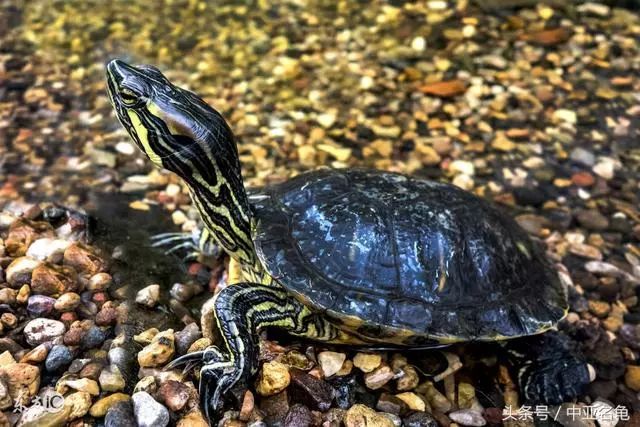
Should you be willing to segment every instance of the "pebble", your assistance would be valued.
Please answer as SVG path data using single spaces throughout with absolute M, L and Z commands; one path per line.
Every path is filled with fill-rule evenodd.
M 18 399 L 24 400 L 36 395 L 39 389 L 40 381 L 40 369 L 36 366 L 24 363 L 14 363 L 0 367 L 0 372 L 6 381 L 9 393 L 14 402 Z
M 389 366 L 383 365 L 371 372 L 365 374 L 365 384 L 369 389 L 376 390 L 380 388 L 393 379 L 395 375 Z
M 101 328 L 97 326 L 91 326 L 84 335 L 81 340 L 81 347 L 85 349 L 90 349 L 98 347 L 104 342 L 107 337 L 106 331 Z
M 94 275 L 90 278 L 86 289 L 93 292 L 104 291 L 108 289 L 112 283 L 112 277 L 109 273 L 101 272 Z
M 408 365 L 402 368 L 403 375 L 397 380 L 397 391 L 405 391 L 412 390 L 418 386 L 419 382 L 419 377 L 415 367 Z
M 194 409 L 188 413 L 182 418 L 177 423 L 176 427 L 210 427 L 209 423 L 205 420 L 203 414 L 198 409 Z M 262 426 L 252 426 L 255 427 L 266 427 L 266 425 Z M 251 424 L 247 426 L 247 427 L 251 426 Z
M 358 368 L 362 371 L 366 373 L 372 372 L 374 370 L 379 367 L 382 362 L 382 358 L 380 354 L 362 353 L 357 353 L 353 360 L 353 365 Z
M 104 427 L 137 427 L 134 414 L 133 405 L 131 400 L 124 400 L 117 402 L 108 408 L 105 416 L 104 423 Z
M 257 381 L 256 388 L 257 393 L 263 396 L 270 396 L 281 392 L 289 386 L 291 379 L 288 367 L 280 362 L 272 361 L 264 364 L 261 370 Z
M 414 412 L 403 419 L 403 423 L 404 427 L 438 427 L 439 425 L 432 415 L 426 412 Z
M 135 300 L 137 303 L 151 308 L 155 306 L 158 302 L 160 297 L 160 286 L 157 284 L 152 284 L 140 290 L 137 294 Z
M 293 404 L 289 409 L 284 419 L 283 423 L 284 427 L 309 427 L 314 424 L 314 420 L 313 415 L 309 409 L 305 406 L 300 404 Z
M 64 406 L 69 408 L 69 413 L 67 418 L 67 422 L 68 421 L 83 417 L 89 410 L 91 406 L 91 396 L 89 393 L 78 391 L 65 396 L 64 399 Z
M 576 218 L 579 223 L 584 227 L 589 230 L 600 231 L 607 229 L 609 226 L 609 221 L 606 217 L 596 210 L 581 210 L 576 213 Z
M 170 329 L 165 331 L 160 332 L 154 336 L 150 344 L 144 347 L 138 354 L 138 362 L 141 367 L 155 367 L 160 366 L 166 363 L 171 359 L 175 352 L 175 343 L 173 330 Z
M 396 427 L 390 419 L 362 404 L 356 404 L 349 409 L 346 413 L 343 420 L 345 427 Z
M 313 410 L 326 411 L 330 408 L 335 394 L 334 389 L 326 382 L 304 372 L 296 369 L 291 369 L 291 383 L 290 390 L 292 399 L 308 406 Z
M 104 397 L 95 402 L 90 409 L 89 412 L 92 417 L 100 418 L 104 416 L 107 412 L 107 410 L 118 402 L 131 400 L 131 396 L 124 393 L 115 393 Z
M 626 368 L 625 377 L 624 375 L 625 384 L 631 389 L 637 392 L 640 392 L 640 366 L 636 365 L 628 365 Z
M 169 424 L 170 417 L 167 408 L 155 400 L 147 392 L 136 392 L 132 396 L 135 417 L 139 427 L 163 427 Z
M 184 408 L 188 401 L 190 396 L 189 389 L 186 385 L 181 382 L 173 380 L 169 380 L 162 384 L 158 390 L 158 395 L 164 404 L 172 411 L 180 411 Z
M 186 354 L 190 346 L 197 340 L 201 338 L 202 334 L 199 327 L 196 322 L 188 324 L 185 328 L 175 334 L 175 344 L 176 350 L 178 354 Z
M 318 361 L 325 377 L 329 377 L 337 373 L 341 368 L 346 359 L 346 355 L 343 353 L 334 352 L 330 351 L 323 351 L 318 354 Z
M 100 389 L 97 382 L 91 379 L 87 378 L 80 378 L 71 380 L 65 380 L 59 383 L 59 386 L 67 387 L 75 390 L 84 392 L 88 393 L 93 396 L 98 396 L 100 393 Z
M 402 416 L 402 415 L 406 414 L 409 409 L 408 405 L 402 400 L 395 396 L 388 393 L 382 393 L 376 405 L 376 409 L 382 412 L 389 413 Z
M 62 345 L 54 345 L 49 352 L 46 359 L 45 364 L 46 370 L 50 372 L 56 372 L 68 366 L 72 361 L 74 357 L 73 353 L 69 347 Z
M 66 330 L 65 325 L 61 322 L 56 320 L 43 318 L 36 318 L 27 323 L 24 330 L 25 339 L 29 345 L 34 346 L 50 341 L 62 336 Z
M 40 238 L 42 239 L 35 240 L 29 247 L 26 253 L 27 256 L 37 260 L 50 262 L 56 264 L 62 261 L 64 252 L 71 243 L 70 241 L 50 238 Z
M 596 160 L 595 156 L 592 152 L 587 150 L 583 148 L 577 147 L 572 150 L 569 156 L 571 160 L 577 163 L 585 165 L 590 167 L 594 165 Z
M 49 314 L 53 311 L 56 299 L 43 295 L 33 295 L 29 297 L 27 305 L 27 311 L 33 316 L 45 316 Z
M 32 273 L 42 262 L 26 257 L 20 257 L 13 260 L 5 270 L 5 279 L 12 287 L 17 288 L 25 284 L 29 284 L 31 281 Z
M 123 390 L 125 387 L 125 380 L 119 368 L 115 365 L 109 365 L 102 370 L 100 374 L 99 379 L 100 386 L 103 391 L 109 392 L 113 392 Z
M 448 415 L 451 420 L 457 423 L 465 426 L 469 426 L 480 427 L 486 425 L 486 420 L 482 416 L 482 414 L 474 410 L 470 409 L 461 409 L 449 413 Z
M 80 304 L 81 300 L 80 296 L 76 293 L 72 292 L 68 292 L 63 294 L 55 301 L 54 306 L 55 310 L 61 312 L 72 311 Z
M 416 411 L 426 411 L 426 406 L 424 400 L 416 394 L 412 392 L 404 392 L 396 395 L 396 397 L 406 403 L 409 409 Z

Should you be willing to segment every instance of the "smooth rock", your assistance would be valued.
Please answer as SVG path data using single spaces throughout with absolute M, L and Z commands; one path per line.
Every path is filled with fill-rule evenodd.
M 403 419 L 403 423 L 404 427 L 437 427 L 439 426 L 438 422 L 434 419 L 432 415 L 426 412 L 414 412 L 407 416 Z
M 347 411 L 343 420 L 345 427 L 396 427 L 390 419 L 362 404 L 356 404 Z
M 157 367 L 166 363 L 171 359 L 175 352 L 174 335 L 173 330 L 171 329 L 160 332 L 154 336 L 150 344 L 144 347 L 138 354 L 138 362 L 141 367 Z
M 318 361 L 325 377 L 329 377 L 337 373 L 341 368 L 346 359 L 346 355 L 343 353 L 334 352 L 330 351 L 323 351 L 318 354 Z
M 274 361 L 263 364 L 257 381 L 256 388 L 257 393 L 263 396 L 267 396 L 274 395 L 282 391 L 289 386 L 291 378 L 288 367 L 280 362 Z
M 380 388 L 389 382 L 395 375 L 389 366 L 383 365 L 373 371 L 369 373 L 365 374 L 365 382 L 366 386 L 370 389 L 375 390 Z
M 67 421 L 73 420 L 84 416 L 88 412 L 92 402 L 91 399 L 91 395 L 86 392 L 78 391 L 67 395 L 64 398 L 64 406 L 69 407 L 69 413 Z
M 107 409 L 104 421 L 104 427 L 137 427 L 134 414 L 133 405 L 131 400 L 124 400 L 115 403 Z
M 28 322 L 24 329 L 24 335 L 26 340 L 29 345 L 34 346 L 53 340 L 64 335 L 66 329 L 64 324 L 61 322 L 56 320 L 44 318 L 38 318 Z
M 155 306 L 158 302 L 160 297 L 160 286 L 157 284 L 152 284 L 140 290 L 137 294 L 135 300 L 137 303 L 151 308 Z
M 372 372 L 374 370 L 379 367 L 382 362 L 382 358 L 380 354 L 361 353 L 357 353 L 353 360 L 354 366 L 358 368 L 362 371 L 366 373 Z
M 469 426 L 480 427 L 486 425 L 486 420 L 482 416 L 482 414 L 474 410 L 468 409 L 463 409 L 451 412 L 448 415 L 451 420 L 457 423 L 465 426 Z
M 45 316 L 49 314 L 53 311 L 56 299 L 43 295 L 33 295 L 28 298 L 27 311 L 33 316 Z
M 136 392 L 132 396 L 135 417 L 139 427 L 163 427 L 169 424 L 170 417 L 167 408 L 155 400 L 147 392 Z
M 326 382 L 304 372 L 296 369 L 292 369 L 291 374 L 290 397 L 295 401 L 304 404 L 313 410 L 326 411 L 330 408 L 336 391 Z
M 103 391 L 109 392 L 113 392 L 123 390 L 125 386 L 125 380 L 118 366 L 114 365 L 109 365 L 102 370 L 100 374 L 99 379 L 100 386 Z
M 72 361 L 74 357 L 73 352 L 67 346 L 63 345 L 54 345 L 49 352 L 46 359 L 45 364 L 46 370 L 50 372 L 56 372 L 62 369 L 67 367 Z
M 27 256 L 41 261 L 47 261 L 53 263 L 58 263 L 62 261 L 64 252 L 71 243 L 70 241 L 60 239 L 46 238 L 42 238 L 34 241 L 29 247 L 26 253 Z
M 416 394 L 412 392 L 404 392 L 396 395 L 396 397 L 406 403 L 409 409 L 416 411 L 426 411 L 426 405 L 424 401 Z
M 306 406 L 299 404 L 293 404 L 290 408 L 286 415 L 283 423 L 284 427 L 309 427 L 313 425 L 313 416 L 310 410 Z
M 158 395 L 160 398 L 169 409 L 176 412 L 182 410 L 188 402 L 190 395 L 189 388 L 184 384 L 178 381 L 170 380 L 161 385 L 158 391 Z
M 132 397 L 124 393 L 115 393 L 100 399 L 93 404 L 89 411 L 90 415 L 97 418 L 103 417 L 107 412 L 108 409 L 117 403 L 123 401 L 130 401 Z

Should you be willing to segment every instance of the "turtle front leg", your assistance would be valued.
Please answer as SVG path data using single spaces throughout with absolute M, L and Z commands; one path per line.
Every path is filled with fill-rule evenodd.
M 564 334 L 555 331 L 551 331 L 544 334 L 507 341 L 504 346 L 507 351 L 507 356 L 517 375 L 518 385 L 525 402 L 532 403 L 559 404 L 577 397 L 594 378 L 595 374 L 593 369 L 576 350 L 572 349 L 570 341 Z
M 209 231 L 205 227 L 196 229 L 191 232 L 171 232 L 158 234 L 151 236 L 151 243 L 152 247 L 165 248 L 165 254 L 169 255 L 180 251 L 186 254 L 183 261 L 191 261 L 201 259 L 205 259 L 217 258 L 221 252 L 220 248 Z
M 336 342 L 347 340 L 348 336 L 320 315 L 311 311 L 283 289 L 275 286 L 268 286 L 252 283 L 242 283 L 228 286 L 216 295 L 212 302 L 213 327 L 222 339 L 221 347 L 213 346 L 201 352 L 188 354 L 172 362 L 170 368 L 186 364 L 199 362 L 202 366 L 200 372 L 200 399 L 206 416 L 211 420 L 211 414 L 219 408 L 223 396 L 235 386 L 245 387 L 258 368 L 259 342 L 258 334 L 263 328 L 271 327 L 283 329 L 294 335 L 302 336 L 321 341 Z

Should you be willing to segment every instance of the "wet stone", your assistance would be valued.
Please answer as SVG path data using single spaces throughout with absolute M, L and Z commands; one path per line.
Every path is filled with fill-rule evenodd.
M 395 425 L 390 419 L 364 405 L 356 404 L 347 411 L 343 420 L 345 427 L 394 427 Z
M 158 390 L 158 395 L 168 408 L 173 411 L 179 411 L 183 409 L 189 400 L 189 388 L 184 384 L 178 381 L 170 380 L 161 385 Z
M 104 421 L 105 427 L 137 427 L 134 416 L 133 404 L 130 400 L 118 402 L 109 407 L 106 413 Z
M 275 361 L 264 363 L 258 378 L 256 388 L 257 393 L 263 396 L 270 396 L 279 393 L 289 386 L 291 378 L 288 367 L 281 363 Z
M 36 316 L 45 316 L 49 314 L 53 311 L 56 300 L 50 297 L 42 295 L 33 295 L 28 298 L 27 310 L 31 315 Z
M 329 409 L 334 398 L 335 390 L 328 383 L 296 369 L 292 369 L 291 374 L 291 378 L 290 393 L 293 400 L 306 405 L 313 410 L 325 411 Z
M 579 223 L 584 227 L 589 230 L 597 231 L 601 231 L 607 229 L 609 225 L 609 221 L 606 217 L 596 210 L 581 210 L 576 214 L 576 218 Z
M 198 339 L 202 336 L 200 329 L 196 323 L 191 323 L 175 334 L 175 344 L 176 350 L 178 354 L 185 354 L 191 345 Z
M 395 375 L 389 366 L 384 365 L 380 367 L 369 373 L 365 374 L 365 382 L 366 386 L 370 389 L 375 390 L 380 388 L 393 379 Z
M 358 386 L 356 377 L 352 375 L 347 375 L 343 376 L 337 376 L 326 381 L 335 389 L 335 404 L 340 408 L 347 409 L 355 404 L 356 394 L 356 389 Z
M 437 421 L 433 417 L 433 416 L 426 412 L 413 412 L 403 418 L 403 425 L 406 427 L 437 427 L 438 425 Z
M 388 393 L 382 393 L 380 397 L 376 406 L 376 409 L 381 412 L 389 413 L 402 416 L 406 414 L 409 408 L 405 402 L 397 397 Z
M 107 337 L 107 332 L 101 328 L 97 326 L 91 326 L 82 338 L 81 343 L 81 347 L 85 349 L 90 349 L 99 347 L 103 343 Z
M 147 392 L 138 392 L 133 394 L 132 398 L 134 410 L 135 418 L 139 427 L 163 427 L 169 424 L 169 413 L 166 407 L 156 401 Z
M 293 404 L 290 408 L 285 417 L 283 424 L 286 427 L 308 427 L 312 425 L 313 421 L 313 416 L 310 410 L 306 406 L 299 404 Z
M 46 359 L 45 364 L 46 369 L 50 372 L 56 372 L 61 370 L 69 365 L 72 361 L 74 356 L 72 351 L 67 346 L 61 345 L 54 345 L 49 352 Z
M 463 409 L 461 410 L 454 411 L 448 414 L 449 418 L 453 421 L 457 423 L 465 426 L 469 426 L 480 427 L 486 425 L 486 420 L 482 416 L 482 414 L 474 410 L 470 409 Z

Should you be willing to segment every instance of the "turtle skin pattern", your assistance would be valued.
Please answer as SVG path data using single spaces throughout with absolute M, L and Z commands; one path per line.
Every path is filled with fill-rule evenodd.
M 415 345 L 420 337 L 426 343 L 500 339 L 539 333 L 555 325 L 565 314 L 566 296 L 557 275 L 551 268 L 541 250 L 513 220 L 480 198 L 454 186 L 381 171 L 358 169 L 342 170 L 323 169 L 300 175 L 284 183 L 264 188 L 252 204 L 255 221 L 254 240 L 257 252 L 269 275 L 305 303 L 352 328 L 356 334 L 391 342 L 400 335 L 409 337 L 403 343 Z

